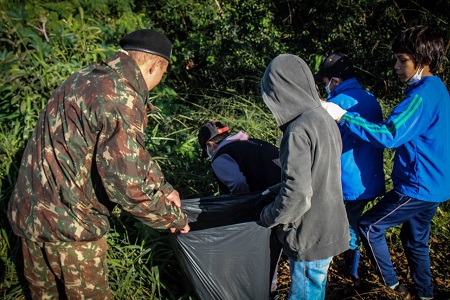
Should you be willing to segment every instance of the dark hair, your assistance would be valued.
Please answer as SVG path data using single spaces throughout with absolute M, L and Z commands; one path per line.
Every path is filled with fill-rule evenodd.
M 409 28 L 400 33 L 395 39 L 392 46 L 392 51 L 395 53 L 406 53 L 412 56 L 415 67 L 429 65 L 431 73 L 436 73 L 444 57 L 444 42 L 442 36 L 433 31 L 430 27 L 422 25 L 418 25 Z

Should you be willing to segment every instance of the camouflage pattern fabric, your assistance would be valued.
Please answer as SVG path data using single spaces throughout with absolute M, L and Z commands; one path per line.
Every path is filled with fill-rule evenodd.
M 36 243 L 22 238 L 22 248 L 24 259 L 24 274 L 29 284 L 32 299 L 112 299 L 108 281 L 108 272 L 106 260 L 106 253 L 108 248 L 106 238 L 104 237 L 98 241 L 90 242 L 68 242 L 44 243 L 42 247 Z
M 8 216 L 13 230 L 16 235 L 41 244 L 47 242 L 96 241 L 110 229 L 108 219 L 109 211 L 101 202 L 108 200 L 120 204 L 122 208 L 144 223 L 156 229 L 176 228 L 181 229 L 186 225 L 187 220 L 185 214 L 165 197 L 173 191 L 173 186 L 166 182 L 160 169 L 145 148 L 144 139 L 144 129 L 148 123 L 147 111 L 149 104 L 147 86 L 136 62 L 126 53 L 118 52 L 104 63 L 92 65 L 71 75 L 60 87 L 55 90 L 41 114 L 36 127 L 24 152 L 16 186 L 9 201 Z

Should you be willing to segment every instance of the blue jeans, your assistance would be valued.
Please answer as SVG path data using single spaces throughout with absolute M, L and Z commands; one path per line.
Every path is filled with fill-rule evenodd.
M 289 258 L 290 266 L 289 264 L 290 269 L 291 283 L 288 300 L 322 300 L 325 298 L 327 275 L 328 270 L 332 257 L 326 258 L 326 259 L 307 262 L 300 261 Z
M 423 297 L 433 297 L 433 292 L 428 242 L 430 233 L 430 223 L 440 203 L 423 201 L 404 195 L 394 190 L 388 193 L 371 209 L 364 214 L 360 219 L 359 224 L 359 228 L 363 244 L 369 257 L 379 273 L 382 280 L 385 285 L 391 286 L 399 282 L 391 260 L 385 237 L 386 230 L 402 223 L 400 237 L 410 269 L 411 276 L 415 283 L 418 296 Z
M 349 226 L 350 238 L 349 247 L 351 250 L 355 250 L 360 249 L 361 241 L 360 236 L 359 238 L 358 222 L 362 214 L 367 203 L 374 199 L 369 199 L 365 200 L 345 200 L 344 202 L 348 220 L 349 222 Z

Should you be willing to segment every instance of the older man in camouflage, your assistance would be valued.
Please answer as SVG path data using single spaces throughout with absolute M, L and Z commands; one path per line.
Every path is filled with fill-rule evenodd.
M 79 299 L 112 299 L 108 283 L 108 271 L 106 261 L 107 243 L 105 237 L 110 228 L 108 220 L 109 211 L 103 203 L 110 201 L 117 203 L 125 210 L 144 223 L 156 229 L 168 229 L 185 233 L 190 232 L 187 217 L 180 209 L 181 205 L 179 194 L 165 179 L 160 169 L 145 149 L 144 140 L 144 129 L 147 124 L 147 110 L 151 107 L 148 96 L 150 90 L 160 82 L 170 60 L 172 45 L 166 36 L 154 30 L 144 29 L 127 34 L 119 43 L 123 49 L 103 63 L 91 65 L 72 75 L 53 93 L 41 115 L 34 132 L 25 149 L 17 182 L 9 204 L 8 216 L 13 230 L 22 240 L 25 269 L 24 273 L 29 283 L 33 299 L 56 299 L 60 298 Z

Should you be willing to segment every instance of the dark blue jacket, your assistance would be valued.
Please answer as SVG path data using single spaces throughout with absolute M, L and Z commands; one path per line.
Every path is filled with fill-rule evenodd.
M 247 140 L 226 140 L 221 143 L 212 158 L 212 166 L 216 180 L 223 194 L 233 194 L 262 191 L 281 182 L 281 169 L 279 165 L 279 151 L 277 147 L 267 142 L 257 139 L 251 138 Z

